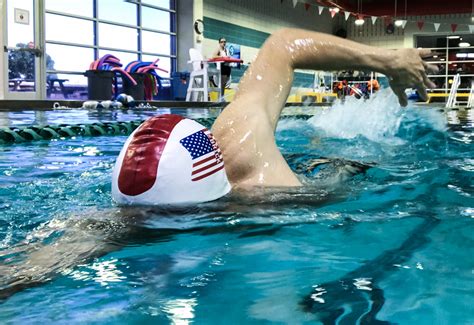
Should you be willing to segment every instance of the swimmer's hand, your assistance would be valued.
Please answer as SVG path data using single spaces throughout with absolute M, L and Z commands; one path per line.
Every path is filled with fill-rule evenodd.
M 436 88 L 436 86 L 427 76 L 427 74 L 438 72 L 438 68 L 423 61 L 423 58 L 430 56 L 431 52 L 430 50 L 420 49 L 401 49 L 392 51 L 393 57 L 387 60 L 388 67 L 386 74 L 389 79 L 390 86 L 398 98 L 401 106 L 407 106 L 408 100 L 405 90 L 407 88 L 416 88 L 422 100 L 426 101 L 428 98 L 426 88 Z

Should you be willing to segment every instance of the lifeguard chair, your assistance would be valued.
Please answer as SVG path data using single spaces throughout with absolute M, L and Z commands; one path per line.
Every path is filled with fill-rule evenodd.
M 219 69 L 209 67 L 209 62 L 203 58 L 201 52 L 192 47 L 189 51 L 190 61 L 187 62 L 191 64 L 193 69 L 190 74 L 186 97 L 186 101 L 208 101 L 210 91 L 215 91 L 220 94 L 221 75 Z M 216 75 L 217 85 L 210 86 L 210 78 L 212 78 Z

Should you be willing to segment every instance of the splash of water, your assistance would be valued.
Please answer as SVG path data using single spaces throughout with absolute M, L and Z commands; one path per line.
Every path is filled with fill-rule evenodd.
M 362 136 L 372 141 L 380 143 L 401 144 L 405 142 L 397 136 L 404 113 L 403 109 L 399 105 L 396 96 L 388 89 L 384 89 L 373 95 L 370 99 L 364 100 L 357 99 L 354 97 L 346 97 L 344 102 L 337 100 L 333 106 L 329 109 L 317 112 L 308 122 L 316 128 L 322 131 L 331 137 L 349 139 Z

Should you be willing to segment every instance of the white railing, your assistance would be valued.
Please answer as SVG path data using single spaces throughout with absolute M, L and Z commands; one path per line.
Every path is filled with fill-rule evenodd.
M 474 80 L 472 81 L 471 82 L 471 87 L 468 99 L 467 107 L 470 108 L 474 107 Z
M 451 108 L 455 107 L 457 103 L 456 99 L 458 88 L 460 84 L 460 74 L 456 74 L 453 79 L 452 85 L 451 87 L 449 96 L 446 103 L 446 108 Z

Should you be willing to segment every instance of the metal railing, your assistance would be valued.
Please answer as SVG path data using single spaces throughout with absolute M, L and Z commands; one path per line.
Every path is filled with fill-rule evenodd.
M 474 81 L 471 81 L 471 87 L 468 100 L 467 107 L 470 108 L 474 107 Z
M 457 104 L 457 100 L 456 98 L 458 90 L 460 83 L 460 74 L 456 74 L 454 77 L 450 91 L 446 104 L 446 108 L 451 108 L 456 106 Z

